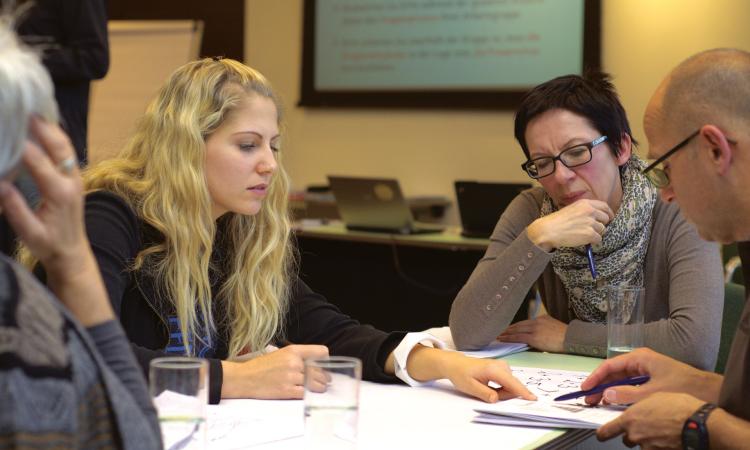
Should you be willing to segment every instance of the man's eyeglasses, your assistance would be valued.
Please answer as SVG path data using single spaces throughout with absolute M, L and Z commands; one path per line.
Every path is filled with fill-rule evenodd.
M 657 167 L 673 154 L 685 146 L 695 137 L 699 134 L 700 130 L 696 130 L 686 138 L 643 169 L 642 172 L 653 185 L 658 188 L 664 188 L 668 186 L 670 182 L 669 177 L 662 167 Z
M 663 163 L 668 158 L 676 152 L 687 145 L 690 141 L 700 133 L 700 129 L 694 132 L 671 149 L 666 152 L 660 157 L 643 169 L 642 172 L 654 186 L 661 189 L 667 187 L 670 183 L 669 177 L 662 167 L 656 167 Z M 736 145 L 736 141 L 727 138 L 728 142 L 733 145 Z
M 521 166 L 524 171 L 533 179 L 538 179 L 553 174 L 556 168 L 555 162 L 559 160 L 566 167 L 571 168 L 583 165 L 592 160 L 592 149 L 607 140 L 607 136 L 600 136 L 600 137 L 588 143 L 578 145 L 562 150 L 556 157 L 541 157 L 526 161 Z

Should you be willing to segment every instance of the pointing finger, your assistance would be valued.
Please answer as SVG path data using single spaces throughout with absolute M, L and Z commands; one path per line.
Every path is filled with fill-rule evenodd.
M 492 375 L 491 380 L 500 385 L 501 385 L 503 390 L 508 392 L 514 396 L 519 396 L 527 400 L 536 400 L 537 398 L 529 389 L 510 373 L 504 370 L 497 368 Z

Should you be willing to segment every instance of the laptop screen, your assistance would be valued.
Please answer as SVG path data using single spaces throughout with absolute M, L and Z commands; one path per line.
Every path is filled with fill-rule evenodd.
M 456 196 L 463 230 L 463 234 L 467 236 L 488 238 L 493 230 L 503 212 L 515 197 L 524 190 L 533 187 L 527 183 L 491 183 L 471 181 L 455 181 Z
M 442 227 L 419 227 L 415 225 L 409 204 L 405 198 L 396 179 L 329 176 L 329 182 L 334 195 L 339 213 L 347 228 L 359 230 L 406 234 L 441 231 Z
M 402 194 L 397 179 L 388 179 L 328 176 L 330 184 L 342 220 L 350 227 L 367 228 L 398 231 L 412 226 L 413 219 L 408 206 Z

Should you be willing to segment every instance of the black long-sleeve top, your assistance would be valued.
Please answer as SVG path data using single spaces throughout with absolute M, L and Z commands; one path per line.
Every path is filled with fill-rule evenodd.
M 103 190 L 87 195 L 85 217 L 88 236 L 101 270 L 110 299 L 146 375 L 150 360 L 163 355 L 170 339 L 170 331 L 167 319 L 174 312 L 172 304 L 158 300 L 154 292 L 160 292 L 158 283 L 143 270 L 135 271 L 130 270 L 133 260 L 142 249 L 161 238 L 159 233 L 139 218 L 126 202 L 115 194 Z M 295 277 L 283 332 L 277 339 L 276 343 L 287 340 L 297 344 L 315 344 L 326 345 L 332 355 L 356 356 L 363 361 L 363 377 L 369 381 L 396 382 L 397 378 L 384 372 L 385 360 L 405 335 L 401 332 L 385 333 L 368 325 L 364 325 L 340 312 L 338 308 L 313 292 L 300 278 Z M 221 395 L 222 371 L 221 360 L 228 357 L 228 332 L 222 319 L 223 309 L 214 301 L 217 335 L 212 358 L 208 358 L 210 367 L 210 381 L 209 398 L 211 403 L 218 403 Z M 217 293 L 223 280 L 222 274 L 211 274 L 213 295 Z

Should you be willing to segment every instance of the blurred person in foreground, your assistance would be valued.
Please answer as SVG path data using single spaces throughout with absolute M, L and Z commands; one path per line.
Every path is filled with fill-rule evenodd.
M 20 44 L 10 26 L 11 18 L 1 17 L 0 23 L 0 208 L 19 238 L 46 269 L 50 292 L 27 271 L 4 254 L 0 254 L 0 428 L 0 448 L 49 448 L 72 449 L 94 448 L 155 449 L 161 446 L 158 422 L 142 376 L 108 300 L 107 293 L 84 230 L 82 188 L 75 151 L 66 135 L 55 124 L 58 118 L 51 80 L 34 52 Z M 40 206 L 33 212 L 11 181 L 24 168 L 39 187 Z

